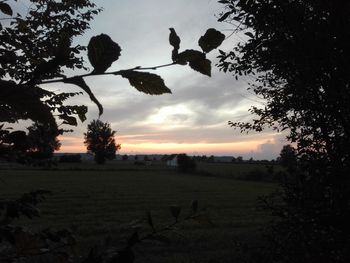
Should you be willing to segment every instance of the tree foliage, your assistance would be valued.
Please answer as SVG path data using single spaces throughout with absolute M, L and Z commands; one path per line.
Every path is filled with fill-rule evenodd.
M 178 170 L 181 172 L 186 173 L 194 172 L 196 169 L 196 163 L 194 159 L 190 157 L 185 154 L 178 154 L 177 157 Z
M 297 164 L 297 154 L 295 149 L 290 145 L 284 145 L 280 153 L 279 162 L 283 167 L 287 168 L 287 170 L 291 173 L 293 173 L 296 168 Z
M 87 147 L 87 151 L 89 154 L 93 154 L 95 159 L 96 163 L 101 164 L 105 163 L 105 159 L 111 160 L 115 158 L 115 152 L 121 148 L 120 144 L 116 144 L 114 136 L 116 132 L 112 130 L 109 123 L 105 123 L 100 120 L 94 120 L 87 126 L 87 131 L 84 135 L 84 143 Z
M 35 123 L 28 128 L 28 132 L 27 139 L 28 147 L 27 152 L 29 156 L 35 159 L 50 159 L 53 155 L 54 151 L 59 150 L 61 145 L 57 137 L 58 136 L 57 131 L 50 128 L 45 125 L 39 123 Z
M 211 63 L 206 57 L 206 53 L 218 47 L 224 39 L 224 35 L 214 29 L 210 29 L 200 38 L 199 45 L 204 52 L 193 50 L 185 50 L 179 53 L 181 39 L 172 27 L 169 37 L 169 42 L 174 48 L 172 55 L 172 62 L 167 64 L 144 68 L 137 66 L 133 68 L 111 72 L 106 72 L 110 67 L 121 56 L 121 47 L 106 34 L 102 34 L 92 37 L 87 46 L 72 43 L 75 37 L 83 34 L 89 27 L 89 22 L 102 10 L 89 0 L 67 1 L 37 0 L 29 0 L 30 6 L 27 12 L 14 14 L 12 7 L 17 0 L 3 0 L 0 6 L 0 11 L 10 23 L 0 22 L 0 122 L 14 123 L 20 120 L 30 120 L 47 125 L 53 130 L 64 131 L 58 128 L 60 124 L 78 126 L 77 117 L 82 122 L 86 120 L 87 107 L 83 105 L 67 105 L 66 100 L 81 93 L 64 92 L 58 93 L 47 90 L 43 84 L 58 83 L 76 85 L 89 95 L 90 99 L 96 104 L 99 110 L 99 115 L 103 114 L 103 107 L 85 81 L 86 78 L 97 75 L 115 75 L 128 79 L 131 85 L 141 92 L 153 95 L 158 95 L 171 92 L 160 76 L 147 72 L 162 67 L 188 64 L 193 69 L 205 75 L 211 76 Z M 85 51 L 93 69 L 89 73 L 73 76 L 66 76 L 67 69 L 74 70 L 89 70 L 82 59 Z M 2 126 L 2 133 L 11 133 Z
M 251 123 L 229 123 L 243 131 L 255 130 L 260 131 L 265 127 L 270 127 L 278 131 L 285 131 L 290 142 L 295 143 L 298 160 L 297 167 L 292 175 L 293 180 L 284 183 L 282 197 L 284 206 L 269 205 L 279 217 L 279 222 L 273 227 L 270 235 L 272 242 L 269 262 L 348 262 L 350 258 L 349 251 L 350 230 L 345 222 L 350 220 L 349 195 L 350 183 L 349 179 L 350 153 L 350 76 L 348 72 L 350 65 L 349 32 L 350 20 L 349 16 L 350 4 L 345 1 L 320 1 L 304 0 L 278 1 L 280 0 L 265 1 L 221 0 L 226 7 L 219 20 L 227 22 L 234 26 L 234 31 L 244 35 L 244 40 L 227 52 L 221 50 L 219 66 L 223 71 L 232 73 L 237 77 L 247 75 L 254 79 L 249 88 L 266 102 L 263 108 L 252 107 L 251 112 L 257 116 Z
M 111 72 L 106 71 L 121 56 L 121 47 L 107 35 L 101 34 L 92 38 L 87 47 L 73 42 L 74 38 L 83 34 L 89 27 L 89 22 L 102 10 L 89 0 L 28 0 L 29 8 L 22 13 L 13 12 L 13 8 L 18 0 L 0 0 L 0 88 L 0 156 L 26 151 L 29 147 L 26 132 L 13 129 L 12 124 L 22 120 L 32 120 L 35 124 L 30 130 L 32 141 L 31 151 L 48 150 L 39 142 L 34 140 L 34 135 L 45 131 L 51 149 L 59 146 L 55 137 L 65 131 L 60 125 L 78 126 L 78 119 L 82 122 L 86 120 L 87 107 L 83 105 L 69 105 L 65 102 L 70 98 L 82 94 L 78 92 L 64 92 L 60 93 L 49 91 L 44 84 L 59 83 L 64 87 L 68 84 L 77 86 L 89 96 L 99 109 L 99 115 L 103 114 L 103 107 L 85 81 L 86 78 L 101 75 L 121 76 L 128 79 L 131 85 L 141 92 L 156 95 L 170 92 L 161 77 L 148 72 L 163 67 L 189 64 L 191 68 L 210 77 L 211 65 L 204 52 L 196 51 L 194 56 L 184 56 L 179 61 L 178 56 L 180 45 L 180 39 L 173 30 L 177 38 L 172 57 L 172 62 L 162 65 L 150 67 L 137 67 Z M 134 262 L 132 247 L 142 239 L 156 239 L 157 231 L 140 238 L 137 233 L 131 236 L 124 249 L 111 251 L 109 247 L 105 247 L 101 250 L 92 249 L 87 257 L 76 256 L 72 258 L 66 247 L 73 249 L 75 242 L 70 232 L 64 231 L 55 232 L 49 229 L 38 233 L 32 233 L 20 226 L 12 226 L 13 220 L 23 215 L 31 218 L 40 214 L 36 206 L 46 192 L 36 191 L 14 201 L 0 200 L 0 262 L 31 262 L 47 260 L 49 262 Z M 118 147 L 112 138 L 114 134 L 106 124 L 103 132 L 106 137 L 100 141 L 107 142 L 106 146 L 107 154 L 100 154 L 101 158 L 111 157 Z M 211 37 L 202 37 L 200 46 L 208 46 L 212 49 L 218 47 L 222 41 L 213 39 L 213 33 L 217 30 L 211 29 Z M 89 72 L 83 60 L 83 55 L 85 51 L 93 69 Z M 88 73 L 68 77 L 65 73 L 81 69 Z M 100 150 L 101 148 L 93 146 L 91 150 Z M 173 225 L 163 228 L 167 232 Z M 216 35 L 223 39 L 218 31 Z M 170 39 L 170 45 L 175 44 Z M 197 216 L 193 212 L 193 219 Z M 212 43 L 207 45 L 206 40 Z

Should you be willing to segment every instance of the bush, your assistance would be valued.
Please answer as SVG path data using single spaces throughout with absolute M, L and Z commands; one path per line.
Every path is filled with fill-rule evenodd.
M 81 155 L 79 154 L 72 154 L 70 155 L 64 155 L 60 156 L 59 161 L 61 163 L 80 163 L 81 161 Z
M 195 160 L 191 158 L 185 154 L 179 154 L 178 156 L 177 154 L 178 170 L 181 172 L 187 173 L 188 172 L 194 172 L 196 169 L 196 164 Z

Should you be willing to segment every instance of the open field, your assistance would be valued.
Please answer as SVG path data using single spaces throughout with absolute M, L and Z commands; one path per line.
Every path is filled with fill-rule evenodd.
M 41 188 L 53 191 L 45 202 L 39 206 L 42 211 L 42 218 L 31 221 L 24 221 L 26 225 L 36 228 L 51 226 L 58 228 L 69 227 L 76 231 L 82 249 L 97 243 L 105 236 L 111 235 L 118 245 L 134 231 L 130 222 L 136 219 L 143 219 L 146 211 L 151 211 L 156 227 L 173 221 L 168 210 L 169 205 L 177 204 L 183 208 L 181 213 L 183 217 L 187 215 L 191 200 L 198 199 L 200 207 L 206 208 L 215 226 L 193 222 L 187 222 L 179 226 L 178 234 L 170 234 L 171 245 L 167 245 L 159 242 L 145 243 L 138 245 L 136 249 L 137 257 L 136 262 L 231 262 L 234 255 L 232 248 L 235 240 L 256 240 L 256 231 L 268 218 L 255 208 L 257 196 L 271 192 L 276 188 L 275 184 L 241 181 L 224 178 L 209 177 L 194 175 L 180 174 L 175 171 L 159 167 L 155 168 L 144 167 L 135 169 L 99 170 L 0 170 L 0 198 L 16 198 L 22 193 Z

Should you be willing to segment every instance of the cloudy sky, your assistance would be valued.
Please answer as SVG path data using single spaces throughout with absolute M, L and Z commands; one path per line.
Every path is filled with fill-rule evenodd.
M 172 153 L 185 152 L 189 154 L 229 155 L 259 158 L 275 158 L 284 143 L 282 135 L 269 131 L 261 133 L 241 134 L 228 126 L 227 121 L 247 121 L 251 119 L 248 110 L 251 105 L 261 105 L 262 101 L 257 100 L 247 89 L 249 78 L 242 78 L 237 81 L 229 74 L 222 73 L 214 66 L 217 61 L 218 50 L 214 50 L 209 55 L 213 66 L 211 78 L 194 71 L 187 66 L 173 66 L 152 72 L 162 76 L 167 86 L 172 90 L 172 94 L 153 96 L 142 94 L 128 84 L 128 80 L 115 76 L 99 76 L 85 79 L 105 108 L 101 120 L 110 122 L 113 129 L 117 131 L 117 142 L 122 144 L 120 154 L 163 153 Z M 207 29 L 212 27 L 229 36 L 232 29 L 230 25 L 217 22 L 217 16 L 223 7 L 214 0 L 101 0 L 95 2 L 104 9 L 91 24 L 91 30 L 76 41 L 87 46 L 90 37 L 103 33 L 107 34 L 122 47 L 122 55 L 109 70 L 111 71 L 139 66 L 155 66 L 171 62 L 171 47 L 168 42 L 169 28 L 174 27 L 181 40 L 180 51 L 186 49 L 199 49 L 197 42 Z M 86 152 L 83 142 L 83 134 L 89 121 L 98 117 L 97 108 L 85 95 L 72 101 L 89 105 L 88 120 L 75 128 L 73 132 L 60 137 L 62 143 L 61 152 Z M 227 50 L 241 40 L 240 36 L 234 35 L 226 39 L 221 48 Z M 58 91 L 77 90 L 73 86 L 61 84 L 51 84 L 44 87 Z

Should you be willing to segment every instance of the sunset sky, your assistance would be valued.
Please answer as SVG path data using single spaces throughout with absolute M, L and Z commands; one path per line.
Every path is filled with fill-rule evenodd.
M 129 85 L 128 80 L 115 76 L 103 76 L 84 78 L 104 107 L 103 121 L 108 121 L 117 132 L 116 141 L 122 145 L 120 154 L 165 153 L 175 153 L 184 152 L 188 154 L 227 155 L 261 158 L 276 158 L 284 142 L 283 135 L 270 131 L 265 131 L 261 133 L 241 134 L 228 126 L 227 121 L 246 121 L 252 119 L 248 111 L 251 105 L 262 105 L 263 102 L 247 91 L 248 82 L 252 80 L 248 77 L 236 81 L 232 75 L 221 72 L 215 67 L 218 51 L 214 50 L 209 55 L 213 66 L 211 78 L 194 71 L 187 66 L 175 66 L 160 69 L 154 72 L 162 76 L 167 86 L 172 90 L 172 94 L 152 96 L 141 93 Z M 229 37 L 232 26 L 217 22 L 217 16 L 223 7 L 214 0 L 117 0 L 94 1 L 105 10 L 91 23 L 91 29 L 75 41 L 86 46 L 91 37 L 103 33 L 107 34 L 122 47 L 121 56 L 108 71 L 130 68 L 137 66 L 155 66 L 171 62 L 171 47 L 168 42 L 169 28 L 174 27 L 181 40 L 180 51 L 186 49 L 200 49 L 196 41 L 212 26 Z M 70 102 L 89 105 L 88 120 L 74 128 L 74 132 L 60 137 L 62 145 L 61 152 L 86 152 L 83 143 L 83 134 L 89 121 L 98 117 L 97 108 L 89 99 L 87 95 L 82 95 Z M 73 86 L 65 84 L 50 84 L 43 87 L 58 91 L 80 91 Z M 244 39 L 240 36 L 233 35 L 226 40 L 221 48 L 226 50 Z

